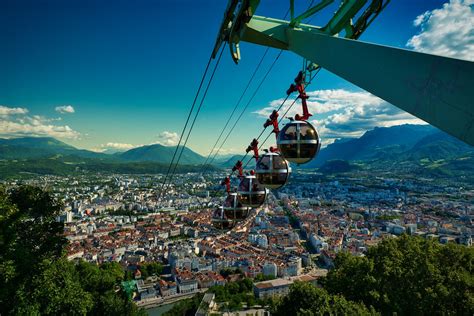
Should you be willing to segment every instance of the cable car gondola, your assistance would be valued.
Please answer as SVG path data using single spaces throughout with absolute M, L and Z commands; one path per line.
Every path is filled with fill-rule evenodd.
M 230 193 L 225 200 L 223 206 L 223 208 L 226 218 L 233 220 L 239 221 L 245 219 L 248 215 L 249 212 L 248 207 L 243 205 L 240 200 L 237 193 Z
M 233 228 L 236 224 L 236 221 L 231 220 L 227 218 L 225 214 L 223 206 L 219 206 L 214 212 L 211 220 L 213 225 L 216 229 L 223 230 L 229 230 Z
M 212 222 L 214 226 L 218 229 L 230 229 L 234 227 L 236 223 L 243 220 L 247 217 L 249 212 L 248 207 L 242 205 L 238 198 L 237 193 L 230 193 L 224 201 L 223 205 L 214 211 L 212 218 Z
M 280 154 L 273 152 L 268 152 L 261 156 L 257 162 L 256 167 L 256 177 L 259 183 L 266 188 L 271 189 L 277 189 L 285 185 L 289 177 L 291 170 L 287 161 Z
M 280 132 L 279 132 L 277 140 L 277 145 L 280 152 L 288 161 L 300 164 L 306 163 L 312 160 L 319 152 L 321 144 L 319 136 L 315 128 L 307 121 L 303 121 L 293 120 L 286 124 Z
M 239 200 L 243 205 L 251 207 L 260 207 L 265 201 L 267 193 L 266 189 L 258 182 L 255 175 L 246 175 L 241 181 L 238 188 L 238 196 Z

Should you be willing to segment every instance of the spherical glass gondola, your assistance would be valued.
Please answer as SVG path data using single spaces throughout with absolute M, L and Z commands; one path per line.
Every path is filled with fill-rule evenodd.
M 265 201 L 267 193 L 266 189 L 257 181 L 256 176 L 252 175 L 248 175 L 243 178 L 240 183 L 238 189 L 238 196 L 239 200 L 243 205 L 251 207 L 260 207 Z
M 212 215 L 212 219 L 211 220 L 213 225 L 216 229 L 223 230 L 229 230 L 236 226 L 236 221 L 228 219 L 225 214 L 224 209 L 222 206 L 218 208 L 217 208 Z
M 309 123 L 305 121 L 292 121 L 285 125 L 279 133 L 277 141 L 277 145 L 280 152 L 288 161 L 300 164 L 306 163 L 312 160 L 319 152 L 321 144 L 319 136 L 315 128 Z
M 259 183 L 266 188 L 273 189 L 278 189 L 286 184 L 290 174 L 291 170 L 288 163 L 283 156 L 277 153 L 269 152 L 261 156 L 257 162 L 255 171 L 256 173 L 256 177 Z
M 249 212 L 248 207 L 243 205 L 238 197 L 237 193 L 230 193 L 225 200 L 223 204 L 223 210 L 227 219 L 235 220 L 239 221 L 245 219 L 248 215 Z

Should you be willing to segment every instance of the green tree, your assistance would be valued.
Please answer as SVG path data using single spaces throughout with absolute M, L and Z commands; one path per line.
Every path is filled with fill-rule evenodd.
M 240 291 L 241 293 L 250 292 L 253 290 L 253 282 L 252 280 L 248 278 L 244 278 L 243 280 L 238 281 L 239 287 L 240 287 Z
M 335 269 L 329 272 L 324 285 L 330 293 L 343 295 L 350 300 L 362 301 L 367 305 L 371 305 L 384 314 L 390 315 L 394 313 L 402 314 L 457 315 L 472 315 L 474 311 L 474 298 L 473 294 L 474 284 L 473 269 L 474 249 L 454 244 L 442 245 L 435 241 L 404 235 L 399 238 L 385 239 L 378 245 L 369 249 L 366 258 L 355 257 L 343 253 L 338 255 L 335 262 Z
M 17 291 L 18 297 L 18 305 L 14 306 L 14 313 L 20 315 L 31 314 L 52 315 L 85 315 L 93 306 L 93 299 L 92 295 L 83 289 L 73 263 L 69 262 L 65 259 L 61 259 L 52 261 L 45 259 L 40 265 L 39 270 L 41 273 L 34 275 L 30 284 L 25 284 Z
M 215 298 L 217 302 L 225 301 L 229 299 L 229 295 L 228 291 L 226 287 L 221 285 L 217 285 L 215 286 L 211 286 L 213 287 L 209 288 L 209 292 L 211 292 L 215 294 Z
M 125 273 L 124 279 L 125 281 L 129 281 L 134 279 L 134 275 L 132 271 L 130 270 L 126 270 Z
M 162 273 L 163 269 L 163 267 L 160 263 L 156 262 L 149 262 L 151 263 L 147 263 L 140 265 L 139 269 L 141 273 L 142 277 L 142 279 L 145 279 L 150 276 L 154 275 L 158 276 Z
M 43 264 L 44 260 L 59 260 L 62 256 L 66 240 L 63 236 L 63 225 L 55 221 L 60 211 L 60 204 L 56 203 L 50 195 L 38 188 L 25 186 L 13 190 L 8 194 L 4 188 L 0 188 L 0 310 L 0 314 L 6 314 L 15 306 L 19 306 L 21 298 L 31 294 L 31 285 L 34 277 L 41 274 L 45 268 Z M 17 293 L 20 288 L 24 290 Z
M 112 289 L 110 289 L 100 295 L 99 300 L 100 302 L 96 303 L 94 308 L 91 312 L 90 315 L 96 315 L 133 316 L 146 316 L 147 314 L 145 310 L 139 308 L 131 301 L 126 297 L 125 293 L 121 292 L 117 293 Z
M 275 279 L 275 277 L 271 275 L 264 275 L 263 273 L 259 273 L 259 275 L 258 273 L 254 279 L 255 282 L 258 282 L 271 280 Z
M 194 296 L 194 297 L 180 301 L 174 305 L 172 309 L 167 312 L 162 315 L 164 316 L 194 316 L 199 307 L 204 294 L 200 293 L 199 293 Z
M 256 304 L 256 300 L 253 294 L 251 295 L 247 295 L 246 297 L 246 301 L 247 307 L 251 307 L 255 305 Z
M 226 278 L 230 275 L 235 274 L 239 274 L 243 275 L 243 273 L 241 269 L 237 268 L 225 268 L 221 270 L 220 273 L 224 278 Z
M 327 279 L 323 279 L 321 283 L 333 294 L 344 294 L 344 297 L 349 300 L 359 301 L 363 301 L 367 306 L 374 305 L 379 298 L 379 293 L 374 290 L 376 284 L 376 280 L 373 275 L 373 263 L 366 257 L 354 256 L 346 252 L 340 252 L 335 260 L 335 264 L 338 268 L 330 271 L 330 275 Z M 334 282 L 337 277 L 341 281 L 340 283 Z M 350 274 L 351 274 L 351 278 L 345 278 Z
M 106 263 L 100 266 L 84 262 L 76 264 L 65 259 L 64 247 L 67 241 L 63 236 L 63 225 L 55 221 L 61 208 L 48 193 L 38 188 L 24 186 L 13 190 L 9 193 L 0 188 L 0 315 L 146 315 L 145 311 L 138 308 L 117 288 L 124 276 L 123 268 L 118 263 Z
M 377 315 L 375 310 L 366 308 L 362 303 L 357 303 L 346 300 L 345 298 L 341 296 L 328 294 L 326 290 L 317 287 L 309 283 L 295 282 L 290 288 L 289 294 L 281 299 L 274 314 L 283 316 L 290 315 Z
M 43 261 L 43 259 L 60 258 L 63 253 L 63 249 L 67 242 L 63 235 L 63 224 L 56 221 L 56 217 L 60 214 L 61 205 L 53 200 L 53 198 L 46 192 L 38 188 L 29 186 L 24 186 L 14 190 L 8 195 L 3 188 L 0 193 L 0 253 L 3 258 L 7 258 L 15 260 L 17 269 L 21 272 L 31 271 L 31 267 Z

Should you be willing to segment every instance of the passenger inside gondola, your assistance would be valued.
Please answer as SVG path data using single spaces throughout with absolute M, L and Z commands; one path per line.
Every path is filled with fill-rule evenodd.
M 211 221 L 213 225 L 216 229 L 222 230 L 226 230 L 231 229 L 235 226 L 236 222 L 232 220 L 228 219 L 224 211 L 223 207 L 219 207 L 213 212 Z
M 300 125 L 300 139 L 303 140 L 316 140 L 316 138 L 314 130 L 311 126 L 307 125 Z
M 270 168 L 270 157 L 268 156 L 264 156 L 258 161 L 257 165 L 257 169 L 264 170 L 269 170 Z
M 227 197 L 225 201 L 224 200 L 223 208 L 226 218 L 230 219 L 241 220 L 247 217 L 248 213 L 248 208 L 242 205 L 242 204 L 239 200 L 236 193 L 233 193 L 228 196 Z
M 294 125 L 290 126 L 285 130 L 282 136 L 281 140 L 296 140 L 296 127 L 297 126 Z
M 257 182 L 254 182 L 252 186 L 252 192 L 257 192 L 259 191 L 259 187 Z
M 242 191 L 248 192 L 249 190 L 249 182 L 244 180 L 241 181 L 239 185 L 239 189 L 237 190 Z
M 252 175 L 248 175 L 241 182 L 239 186 L 238 193 L 239 200 L 243 205 L 251 207 L 257 207 L 261 206 L 264 202 L 266 197 L 266 192 L 265 188 L 261 186 L 257 180 L 256 176 Z

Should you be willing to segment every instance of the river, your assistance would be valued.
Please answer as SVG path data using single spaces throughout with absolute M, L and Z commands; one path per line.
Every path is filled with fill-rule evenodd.
M 173 303 L 168 304 L 151 308 L 146 310 L 149 316 L 160 316 L 164 313 L 170 310 L 177 302 L 173 302 Z

